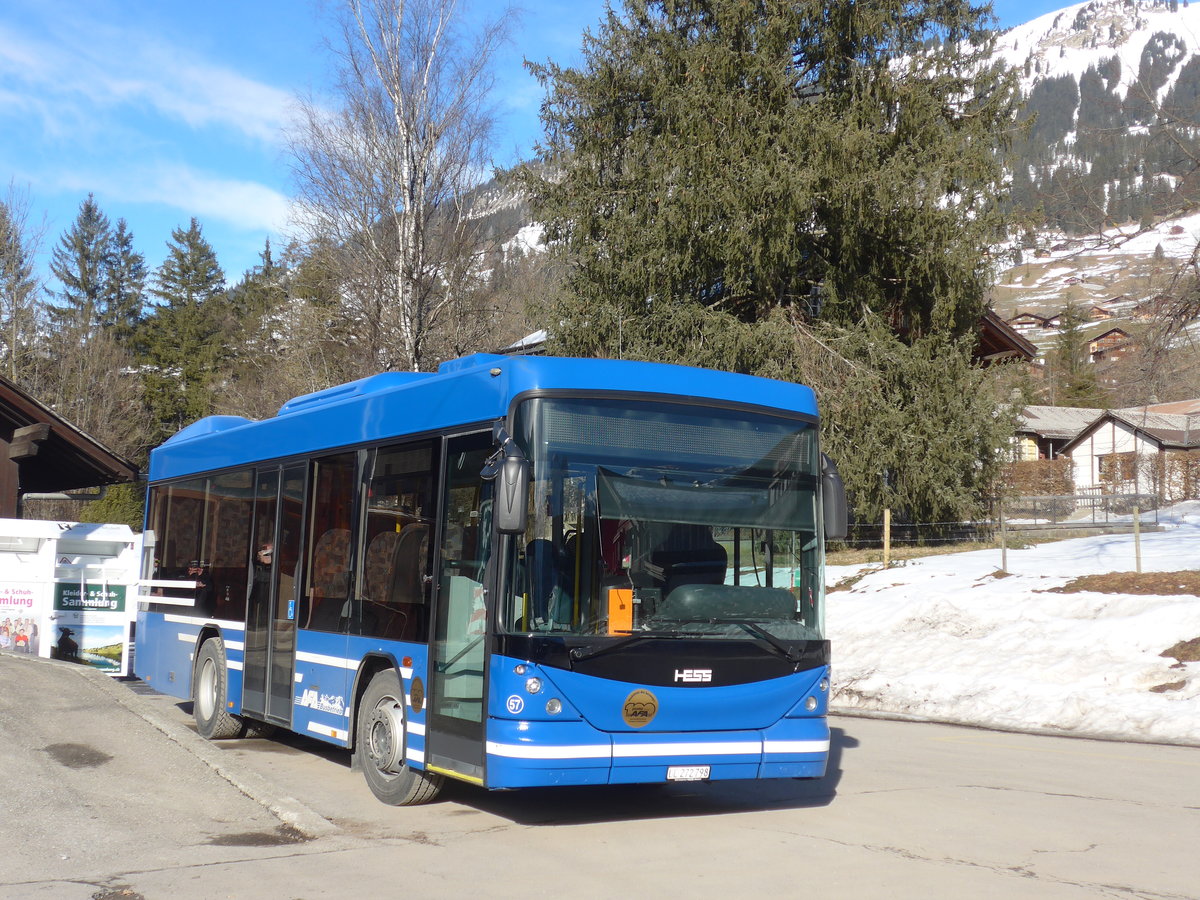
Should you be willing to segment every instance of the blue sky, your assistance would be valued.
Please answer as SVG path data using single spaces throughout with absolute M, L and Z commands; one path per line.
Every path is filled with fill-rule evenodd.
M 321 39 L 333 32 L 322 0 L 158 0 L 3 0 L 0 4 L 0 197 L 9 183 L 27 194 L 34 223 L 44 226 L 43 260 L 75 217 L 81 201 L 90 191 L 112 221 L 125 217 L 151 270 L 161 264 L 172 229 L 197 216 L 232 285 L 255 262 L 267 236 L 279 247 L 287 237 L 290 178 L 284 138 L 297 92 L 321 92 L 329 73 Z M 539 133 L 540 88 L 522 67 L 523 58 L 569 64 L 576 59 L 582 31 L 600 20 L 604 0 L 528 0 L 497 68 L 496 100 L 500 117 L 498 165 L 527 157 Z M 994 6 L 1003 26 L 1015 25 L 1067 4 L 1057 0 L 999 0 Z M 492 16 L 502 6 L 497 0 L 463 1 L 473 15 Z

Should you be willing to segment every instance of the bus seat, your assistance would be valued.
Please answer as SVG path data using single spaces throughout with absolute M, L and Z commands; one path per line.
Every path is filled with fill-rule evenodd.
M 427 604 L 424 578 L 428 549 L 429 527 L 424 524 L 414 523 L 403 528 L 395 547 L 394 562 L 387 596 L 388 602 L 403 610 L 405 625 L 400 639 L 422 641 L 427 620 Z
M 380 603 L 387 603 L 390 598 L 391 587 L 395 566 L 395 555 L 400 536 L 397 532 L 389 530 L 379 533 L 372 539 L 364 558 L 363 585 L 363 596 L 367 599 Z
M 676 525 L 663 543 L 650 554 L 650 563 L 656 573 L 661 572 L 662 589 L 664 597 L 677 587 L 686 584 L 707 584 L 718 585 L 724 583 L 728 564 L 728 552 L 713 538 L 710 527 L 693 525 Z
M 336 528 L 325 531 L 316 543 L 313 554 L 309 592 L 311 603 L 305 627 L 327 630 L 336 629 L 345 602 L 348 598 L 350 530 Z

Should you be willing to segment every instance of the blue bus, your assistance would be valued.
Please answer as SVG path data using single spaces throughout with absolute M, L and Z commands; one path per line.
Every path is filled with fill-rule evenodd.
M 212 740 L 282 727 L 345 748 L 379 800 L 396 805 L 430 801 L 448 776 L 488 788 L 823 776 L 828 753 L 829 644 L 824 634 L 823 541 L 844 534 L 847 505 L 836 467 L 819 452 L 816 404 L 809 387 L 765 379 L 654 363 L 478 354 L 445 363 L 434 373 L 388 372 L 290 400 L 270 419 L 212 416 L 187 427 L 151 453 L 135 674 L 159 691 L 192 701 L 198 731 Z

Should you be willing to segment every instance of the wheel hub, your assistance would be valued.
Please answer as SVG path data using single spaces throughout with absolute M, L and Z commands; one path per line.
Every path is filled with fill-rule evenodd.
M 402 707 L 394 701 L 389 701 L 376 706 L 370 713 L 366 729 L 368 755 L 374 765 L 379 771 L 391 774 L 397 774 L 404 768 L 404 728 Z

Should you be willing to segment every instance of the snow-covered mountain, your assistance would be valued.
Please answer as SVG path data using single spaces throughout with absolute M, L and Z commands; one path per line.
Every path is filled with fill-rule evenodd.
M 1002 316 L 1022 311 L 1052 314 L 1071 302 L 1085 305 L 1143 301 L 1168 288 L 1182 262 L 1190 260 L 1200 238 L 1200 75 L 1200 4 L 1177 0 L 1091 0 L 1050 13 L 1004 32 L 997 40 L 997 53 L 1018 72 L 1025 100 L 1022 116 L 1028 123 L 1028 136 L 1014 145 L 1012 194 L 1015 207 L 1033 216 L 1037 235 L 1024 241 L 1010 270 L 1002 273 L 992 299 Z
M 1089 0 L 1044 15 L 1004 32 L 997 44 L 997 53 L 1009 64 L 1022 72 L 1022 85 L 1027 95 L 1038 80 L 1070 74 L 1077 80 L 1089 67 L 1098 69 L 1114 56 L 1119 60 L 1123 74 L 1120 83 L 1126 92 L 1133 86 L 1141 66 L 1143 55 L 1155 35 L 1164 34 L 1175 38 L 1167 55 L 1184 62 L 1200 49 L 1200 2 L 1193 6 L 1184 0 Z M 1160 97 L 1177 81 L 1180 65 L 1166 69 Z
M 1125 222 L 1149 223 L 1161 217 L 1178 215 L 1200 201 L 1200 30 L 1200 5 L 1184 5 L 1178 0 L 1090 0 L 1041 17 L 1000 35 L 996 52 L 1019 72 L 1025 98 L 1021 117 L 1029 123 L 1027 135 L 1014 144 L 1012 199 L 1019 209 L 1044 211 L 1047 225 L 1073 235 L 1088 234 Z

